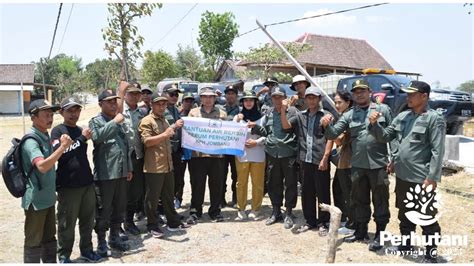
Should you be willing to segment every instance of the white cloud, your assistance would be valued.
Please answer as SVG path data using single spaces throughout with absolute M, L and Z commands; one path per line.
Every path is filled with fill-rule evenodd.
M 395 20 L 391 17 L 375 16 L 366 16 L 365 18 L 366 22 L 371 23 L 377 24 L 382 23 L 391 22 Z
M 339 14 L 330 15 L 326 16 L 313 18 L 300 21 L 296 22 L 296 25 L 302 27 L 311 27 L 315 28 L 318 27 L 322 27 L 341 26 L 341 25 L 345 26 L 355 24 L 357 21 L 357 17 L 353 15 Z M 316 11 L 308 11 L 304 13 L 303 17 L 308 17 L 325 14 L 330 13 L 335 11 L 327 9 L 320 9 Z

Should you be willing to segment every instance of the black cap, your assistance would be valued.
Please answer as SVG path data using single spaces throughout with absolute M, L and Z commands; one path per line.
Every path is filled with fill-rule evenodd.
M 286 97 L 286 93 L 285 89 L 278 87 L 280 86 L 276 86 L 272 88 L 271 93 L 272 98 L 273 96 L 277 96 L 277 95 Z
M 166 84 L 163 88 L 163 92 L 179 92 L 179 90 L 176 84 L 170 83 L 171 84 Z
M 54 112 L 58 111 L 61 108 L 57 105 L 51 105 L 47 100 L 41 99 L 37 99 L 39 100 L 34 100 L 34 101 L 30 103 L 29 110 L 28 112 L 31 114 L 34 114 L 40 111 L 41 110 L 50 110 L 50 109 Z
M 352 87 L 351 91 L 355 91 L 353 90 L 360 88 L 366 89 L 370 89 L 368 81 L 367 81 L 363 79 L 357 79 L 357 81 L 356 79 L 352 85 Z
M 73 97 L 67 97 L 61 102 L 60 107 L 61 109 L 66 110 L 72 107 L 77 106 L 81 107 L 82 109 L 82 105 L 78 103 L 77 99 Z
M 153 102 L 164 101 L 168 101 L 168 99 L 164 93 L 161 93 L 161 94 L 157 92 L 154 92 L 151 97 L 152 101 Z
M 277 85 L 278 83 L 278 79 L 275 77 L 271 77 L 267 78 L 265 82 L 263 84 L 266 86 L 268 86 L 269 83 L 272 83 Z
M 431 90 L 430 85 L 425 82 L 421 81 L 411 81 L 408 85 L 407 87 L 402 87 L 401 90 L 407 93 L 412 93 L 416 92 L 425 93 L 430 93 Z
M 224 91 L 224 93 L 226 93 L 230 91 L 234 91 L 237 95 L 238 91 L 238 89 L 232 85 L 230 85 L 226 87 Z
M 103 90 L 98 96 L 98 100 L 99 102 L 103 101 L 107 101 L 108 100 L 120 98 L 120 97 L 116 95 L 116 94 L 113 90 L 109 89 L 105 89 L 107 90 Z
M 188 92 L 184 93 L 184 94 L 182 98 L 183 101 L 187 99 L 193 99 L 193 100 L 195 99 L 192 92 Z
M 142 86 L 141 93 L 146 93 L 144 92 L 151 94 L 154 92 L 147 86 L 144 86 L 143 88 Z

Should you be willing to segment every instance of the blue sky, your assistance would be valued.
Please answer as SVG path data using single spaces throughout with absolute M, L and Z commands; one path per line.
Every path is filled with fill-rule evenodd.
M 422 79 L 431 83 L 438 80 L 444 85 L 454 88 L 464 81 L 474 78 L 474 60 L 473 56 L 474 44 L 474 14 L 468 15 L 469 9 L 461 3 L 453 4 L 390 4 L 327 17 L 308 20 L 271 27 L 268 30 L 281 41 L 292 41 L 306 32 L 318 34 L 364 39 L 376 49 L 396 70 L 423 73 Z M 141 34 L 145 39 L 143 50 L 149 49 L 156 50 L 161 49 L 174 54 L 179 43 L 192 45 L 198 49 L 197 39 L 200 16 L 204 11 L 221 12 L 230 11 L 234 13 L 241 33 L 256 27 L 255 21 L 256 17 L 264 24 L 365 5 L 366 4 L 332 4 L 326 3 L 304 4 L 221 4 L 199 3 L 191 12 L 162 42 L 157 43 L 194 4 L 181 4 L 165 3 L 162 9 L 155 11 L 152 17 L 143 18 L 136 22 Z M 48 55 L 59 4 L 48 4 L 0 4 L 0 63 L 28 63 Z M 107 56 L 103 49 L 104 44 L 101 35 L 101 29 L 106 26 L 107 13 L 106 4 L 75 4 L 64 39 L 59 48 L 72 4 L 66 3 L 63 8 L 52 56 L 60 52 L 81 57 L 84 64 Z M 245 51 L 250 47 L 270 41 L 260 30 L 235 39 L 233 50 L 238 51 Z

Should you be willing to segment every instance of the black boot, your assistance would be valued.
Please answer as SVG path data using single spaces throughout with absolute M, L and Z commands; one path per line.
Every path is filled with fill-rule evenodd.
M 101 233 L 97 233 L 98 240 L 97 253 L 99 255 L 104 258 L 110 256 L 111 254 L 111 253 L 108 247 L 107 242 L 105 238 L 105 232 L 99 232 Z
M 368 225 L 365 223 L 357 223 L 356 229 L 353 235 L 348 237 L 344 238 L 344 242 L 351 243 L 358 241 L 364 241 L 369 240 L 368 233 L 367 235 L 368 229 Z
M 294 224 L 292 212 L 292 209 L 287 209 L 286 214 L 284 221 L 284 228 L 286 229 L 290 229 L 292 228 Z
M 120 228 L 120 224 L 118 225 L 112 225 L 110 229 L 109 240 L 109 246 L 120 251 L 126 251 L 130 249 L 129 245 L 122 240 L 119 234 Z
M 24 263 L 40 263 L 41 261 L 41 259 L 42 247 L 24 247 Z
M 426 253 L 423 260 L 422 259 L 422 263 L 438 263 L 437 248 L 437 246 L 433 245 L 431 246 L 426 246 Z
M 386 224 L 383 224 L 377 223 L 376 227 L 376 231 L 375 236 L 373 242 L 369 244 L 368 249 L 369 247 L 369 251 L 373 251 L 375 252 L 383 248 L 383 243 L 380 243 L 380 233 L 386 229 Z
M 56 263 L 57 261 L 57 241 L 55 240 L 53 241 L 52 241 L 42 244 L 41 249 L 42 247 L 41 254 L 41 259 L 43 263 Z
M 282 214 L 280 208 L 280 207 L 273 206 L 273 211 L 271 217 L 268 218 L 266 222 L 266 225 L 271 225 L 277 222 L 282 220 Z

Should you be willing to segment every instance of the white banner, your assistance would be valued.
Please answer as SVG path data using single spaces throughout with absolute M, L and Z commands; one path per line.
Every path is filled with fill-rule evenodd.
M 183 117 L 184 123 L 182 130 L 182 147 L 204 153 L 211 154 L 223 154 L 241 156 L 244 154 L 244 150 L 247 132 L 247 128 L 246 124 L 242 124 L 231 121 L 225 121 L 213 119 L 189 117 Z

